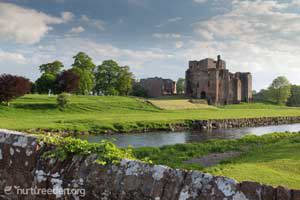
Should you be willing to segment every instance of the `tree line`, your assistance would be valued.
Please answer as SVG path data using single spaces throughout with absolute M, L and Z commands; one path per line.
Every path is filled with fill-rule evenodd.
M 147 92 L 139 83 L 135 78 L 134 74 L 130 70 L 130 66 L 120 66 L 115 60 L 105 60 L 99 65 L 94 64 L 92 58 L 83 52 L 79 52 L 73 57 L 74 61 L 70 69 L 66 69 L 62 62 L 57 60 L 52 62 L 43 64 L 38 67 L 41 74 L 39 78 L 34 82 L 32 82 L 24 77 L 5 74 L 0 75 L 0 103 L 7 103 L 11 100 L 29 93 L 48 94 L 53 94 L 72 93 L 80 95 L 103 95 L 126 96 L 131 95 L 141 97 L 147 97 Z M 178 94 L 184 94 L 184 79 L 179 78 L 177 89 Z
M 70 69 L 63 69 L 65 68 L 62 62 L 56 61 L 40 65 L 39 68 L 41 75 L 33 84 L 30 80 L 20 76 L 15 76 L 7 74 L 0 75 L 0 103 L 7 103 L 11 100 L 29 93 L 50 94 L 74 93 L 81 95 L 112 95 L 127 96 L 129 95 L 143 97 L 147 97 L 147 92 L 136 80 L 129 66 L 120 66 L 116 61 L 110 60 L 104 60 L 101 65 L 96 66 L 91 58 L 85 52 L 80 52 L 73 57 L 74 61 Z M 264 102 L 281 105 L 294 106 L 300 106 L 300 85 L 292 85 L 285 76 L 279 76 L 271 83 L 269 87 L 258 92 L 253 91 L 253 98 L 254 102 Z M 182 95 L 184 94 L 185 86 L 185 79 L 179 78 L 177 82 L 177 94 Z
M 257 93 L 258 92 L 253 91 L 253 98 L 255 102 L 265 102 L 280 105 L 284 105 L 298 107 L 300 106 L 300 85 L 292 85 L 287 78 L 283 76 L 280 76 L 273 80 L 273 81 L 270 86 L 266 89 L 263 89 Z
M 121 66 L 116 62 L 112 60 L 106 60 L 100 65 L 96 66 L 91 58 L 85 52 L 80 52 L 73 57 L 74 62 L 69 70 L 63 70 L 64 66 L 60 61 L 56 61 L 39 66 L 41 75 L 33 85 L 32 92 L 42 94 L 49 93 L 54 93 L 58 94 L 63 92 L 80 94 L 83 95 L 95 94 L 100 95 L 116 95 L 125 96 L 131 94 L 134 81 L 134 76 L 129 66 Z

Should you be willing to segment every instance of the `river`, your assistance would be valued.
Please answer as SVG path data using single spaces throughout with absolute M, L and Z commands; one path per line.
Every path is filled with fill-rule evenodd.
M 300 123 L 296 124 L 292 124 L 272 126 L 256 127 L 247 128 L 229 129 L 216 129 L 212 130 L 192 131 L 168 132 L 153 132 L 147 133 L 125 134 L 101 135 L 88 135 L 80 136 L 81 139 L 89 140 L 87 141 L 92 142 L 98 142 L 104 139 L 113 141 L 117 146 L 122 147 L 126 147 L 129 145 L 136 147 L 150 146 L 157 147 L 165 145 L 170 145 L 175 144 L 195 142 L 202 142 L 211 139 L 232 139 L 239 138 L 247 134 L 263 135 L 268 133 L 279 132 L 285 132 L 287 131 L 292 132 L 296 132 L 300 131 Z

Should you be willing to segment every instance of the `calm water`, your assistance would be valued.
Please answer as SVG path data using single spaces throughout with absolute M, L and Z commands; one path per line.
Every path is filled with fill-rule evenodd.
M 118 134 L 110 135 L 92 136 L 94 135 L 86 136 L 80 136 L 80 138 L 87 140 L 91 142 L 97 142 L 103 139 L 113 140 L 114 143 L 120 147 L 126 147 L 130 145 L 134 147 L 150 146 L 154 146 L 154 147 L 173 144 L 183 143 L 198 142 L 202 142 L 206 140 L 213 139 L 230 139 L 239 138 L 247 134 L 261 135 L 274 132 L 283 132 L 287 131 L 292 132 L 296 132 L 300 131 L 300 123 L 294 124 L 273 126 L 257 127 L 251 128 L 229 129 L 220 129 L 208 131 L 202 131 L 192 132 L 188 131 L 176 132 L 153 132 L 149 133 L 127 134 Z

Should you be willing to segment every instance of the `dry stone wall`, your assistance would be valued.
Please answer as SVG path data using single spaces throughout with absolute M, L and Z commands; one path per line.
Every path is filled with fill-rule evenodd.
M 300 123 L 300 116 L 293 116 L 291 117 L 269 117 L 251 118 L 231 119 L 220 119 L 200 120 L 196 120 L 192 121 L 191 126 L 192 130 L 211 129 L 234 128 L 251 127 L 267 126 L 272 125 L 280 125 L 285 124 Z
M 245 182 L 239 183 L 234 180 L 224 177 L 219 177 L 197 171 L 189 171 L 172 169 L 165 166 L 151 165 L 136 161 L 128 160 L 124 160 L 118 165 L 101 166 L 95 162 L 97 156 L 93 155 L 86 157 L 74 156 L 62 162 L 56 159 L 43 159 L 42 155 L 45 150 L 42 143 L 39 143 L 36 138 L 22 133 L 0 130 L 0 199 L 15 200 L 31 200 L 62 199 L 66 200 L 71 199 L 77 200 L 82 199 L 90 200 L 94 199 L 105 200 L 192 200 L 196 199 L 207 200 L 300 200 L 300 190 L 291 190 L 281 187 L 275 188 L 257 183 L 251 182 Z M 45 194 L 28 192 L 25 194 L 19 194 L 21 189 L 27 189 L 37 190 L 38 189 L 46 189 L 55 193 L 46 192 Z

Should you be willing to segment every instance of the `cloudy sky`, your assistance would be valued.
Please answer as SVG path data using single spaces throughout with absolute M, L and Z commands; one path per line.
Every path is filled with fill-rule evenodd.
M 84 51 L 92 57 L 95 63 L 99 64 L 106 59 L 113 59 L 124 65 L 129 65 L 138 78 L 157 76 L 175 79 L 183 77 L 189 60 L 199 60 L 206 57 L 215 58 L 219 53 L 227 63 L 227 67 L 232 71 L 248 71 L 253 73 L 254 79 L 254 88 L 258 90 L 269 85 L 276 76 L 285 75 L 293 83 L 300 84 L 300 0 L 270 0 L 266 1 L 260 0 L 83 0 L 0 0 L 0 73 L 7 73 L 23 75 L 33 80 L 39 76 L 38 65 L 56 60 L 61 60 L 67 68 L 72 64 L 72 58 L 78 51 Z

